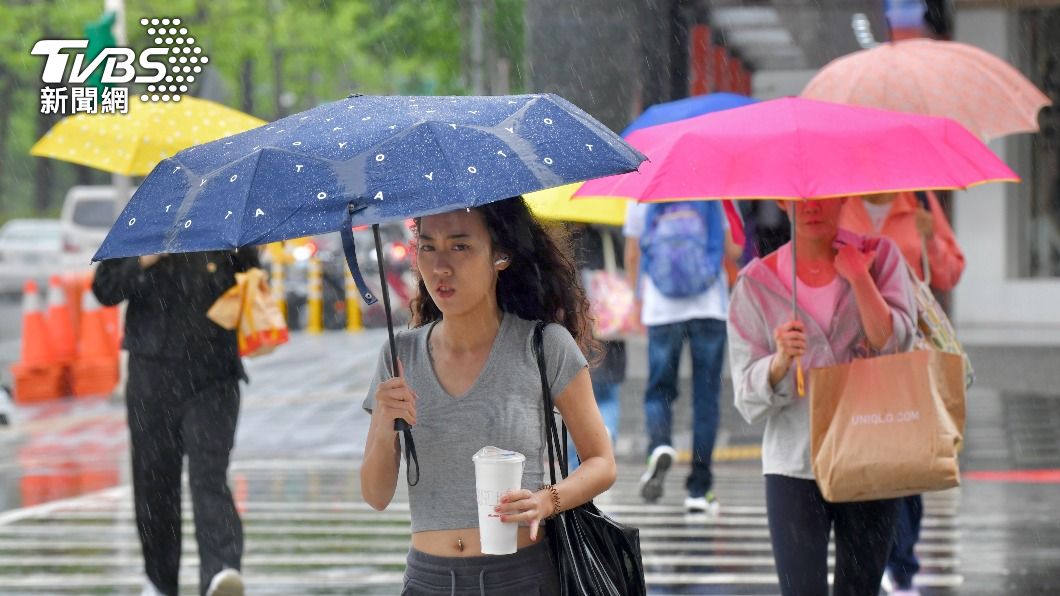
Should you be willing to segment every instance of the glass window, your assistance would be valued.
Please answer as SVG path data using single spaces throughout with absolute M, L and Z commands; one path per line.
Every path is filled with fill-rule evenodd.
M 80 226 L 102 228 L 110 228 L 115 221 L 117 214 L 115 211 L 115 203 L 111 200 L 84 200 L 77 203 L 74 209 L 72 218 L 74 223 Z
M 58 221 L 52 222 L 45 222 L 13 220 L 0 228 L 0 242 L 6 242 L 24 244 L 32 244 L 49 245 L 57 243 L 60 236 L 60 227 Z

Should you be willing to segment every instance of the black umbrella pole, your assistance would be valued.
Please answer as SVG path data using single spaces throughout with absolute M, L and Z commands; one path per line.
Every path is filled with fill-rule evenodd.
M 392 368 L 395 375 L 399 375 L 399 369 L 391 310 L 389 291 L 385 273 L 382 243 L 378 224 L 372 224 L 381 286 L 381 290 L 387 325 Z M 394 419 L 394 431 L 403 431 L 411 429 L 409 423 L 403 419 Z

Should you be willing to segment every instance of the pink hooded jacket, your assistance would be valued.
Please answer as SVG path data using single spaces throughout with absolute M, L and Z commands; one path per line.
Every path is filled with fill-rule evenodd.
M 907 261 L 913 268 L 920 280 L 925 279 L 922 264 L 922 239 L 916 228 L 915 213 L 919 205 L 913 192 L 898 193 L 880 231 L 875 230 L 861 198 L 856 196 L 848 199 L 843 208 L 839 224 L 841 228 L 866 236 L 885 236 L 896 243 Z M 964 255 L 957 243 L 954 233 L 935 194 L 928 191 L 928 203 L 935 220 L 934 236 L 927 244 L 929 265 L 931 270 L 931 287 L 940 291 L 948 291 L 955 287 L 963 272 L 965 265 Z

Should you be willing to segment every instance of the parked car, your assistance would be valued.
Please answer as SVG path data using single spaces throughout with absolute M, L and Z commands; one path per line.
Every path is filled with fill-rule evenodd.
M 123 206 L 119 201 L 115 188 L 111 186 L 74 186 L 69 189 L 65 197 L 60 217 L 62 229 L 62 262 L 67 269 L 85 269 L 89 267 L 92 257 L 101 245 L 111 227 L 117 218 Z
M 46 282 L 49 276 L 62 271 L 60 260 L 61 250 L 61 228 L 59 220 L 49 219 L 13 219 L 4 224 L 0 229 L 0 293 L 9 294 L 20 292 L 26 280 L 33 279 L 42 284 Z

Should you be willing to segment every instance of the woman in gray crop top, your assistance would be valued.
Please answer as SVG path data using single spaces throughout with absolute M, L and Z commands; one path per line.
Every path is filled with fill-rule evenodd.
M 418 294 L 412 302 L 413 328 L 396 335 L 400 371 L 391 371 L 389 348 L 385 345 L 363 408 L 372 415 L 361 471 L 362 498 L 376 510 L 386 509 L 396 492 L 400 463 L 400 435 L 393 430 L 393 419 L 403 418 L 412 425 L 420 457 L 420 481 L 408 489 L 413 534 L 402 594 L 445 594 L 522 593 L 559 594 L 558 576 L 544 540 L 541 522 L 558 511 L 588 502 L 613 484 L 617 472 L 611 445 L 592 392 L 585 356 L 592 342 L 587 301 L 573 260 L 532 215 L 521 196 L 483 206 L 425 217 L 416 221 Z M 526 454 L 522 489 L 507 494 L 498 509 L 502 521 L 520 524 L 517 554 L 482 556 L 479 540 L 473 454 L 488 444 Z M 583 463 L 575 472 L 552 488 L 545 487 L 544 417 L 541 378 L 531 342 L 536 321 L 545 321 L 544 345 L 547 381 Z

